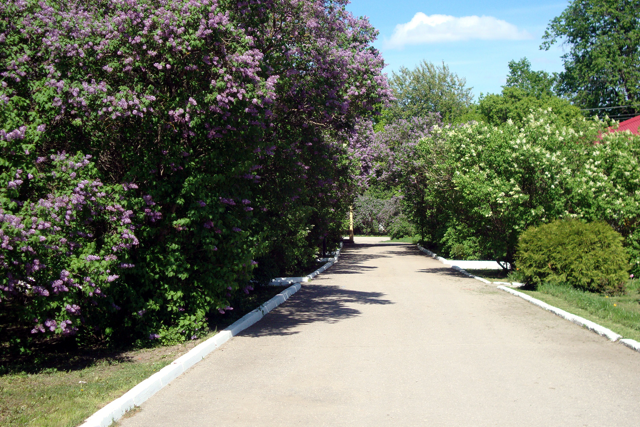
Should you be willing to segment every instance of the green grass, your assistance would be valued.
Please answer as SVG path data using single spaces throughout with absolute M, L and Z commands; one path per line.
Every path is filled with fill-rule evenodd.
M 610 329 L 624 337 L 640 341 L 640 280 L 634 280 L 628 282 L 626 295 L 610 296 L 584 291 L 568 286 L 545 284 L 540 286 L 535 290 L 522 289 L 521 291 L 531 296 L 576 315 L 583 317 Z
M 383 242 L 383 243 L 388 242 L 399 242 L 410 243 L 414 244 L 419 243 L 420 239 L 420 236 L 415 236 L 411 237 L 404 237 L 397 239 L 391 239 L 384 241 Z
M 1 405 L 0 412 L 0 422 L 5 426 L 41 426 L 45 427 L 76 426 L 98 409 L 119 396 L 169 363 L 174 359 L 166 356 L 162 358 L 153 358 L 144 362 L 129 360 L 121 362 L 105 361 L 98 362 L 93 366 L 75 371 L 54 371 L 35 374 L 22 373 L 3 376 L 0 380 Z
M 285 287 L 258 287 L 256 291 L 234 306 L 234 310 L 226 315 L 215 315 L 210 318 L 210 330 L 206 336 L 184 344 L 146 349 L 127 349 L 116 351 L 97 348 L 71 351 L 63 354 L 40 355 L 40 360 L 46 360 L 38 367 L 29 366 L 25 361 L 3 360 L 0 378 L 0 425 L 7 427 L 22 426 L 65 427 L 77 426 L 97 410 L 121 395 L 201 342 L 215 335 L 217 330 L 221 330 L 282 291 Z
M 568 285 L 562 285 L 544 284 L 534 289 L 526 287 L 517 290 L 568 312 L 582 317 L 608 328 L 624 337 L 640 341 L 640 280 L 628 280 L 626 287 L 627 291 L 625 295 L 607 295 L 580 290 Z M 481 277 L 493 282 L 498 281 L 522 281 L 518 277 L 518 273 L 488 270 L 466 270 L 471 274 Z
M 475 276 L 481 277 L 492 282 L 509 282 L 513 281 L 509 276 L 509 272 L 506 270 L 492 270 L 480 269 L 476 270 L 472 269 L 468 269 L 464 270 L 471 274 Z

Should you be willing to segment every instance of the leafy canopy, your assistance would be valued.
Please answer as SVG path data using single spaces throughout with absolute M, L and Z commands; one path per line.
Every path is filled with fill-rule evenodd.
M 554 95 L 554 85 L 557 78 L 555 74 L 550 74 L 544 71 L 535 71 L 531 70 L 531 62 L 525 57 L 517 61 L 513 60 L 508 63 L 509 73 L 506 85 L 502 88 L 518 88 L 523 90 L 529 95 L 538 98 L 545 96 L 550 96 Z
M 524 89 L 519 87 L 504 87 L 502 94 L 490 94 L 480 99 L 478 109 L 485 122 L 494 125 L 499 125 L 505 123 L 510 120 L 517 124 L 522 124 L 526 117 L 533 111 L 551 108 L 555 115 L 553 119 L 558 121 L 563 124 L 569 124 L 576 119 L 582 117 L 581 111 L 578 107 L 571 105 L 569 101 L 556 96 L 543 94 L 538 97 Z
M 640 9 L 636 1 L 624 0 L 573 0 L 561 15 L 551 21 L 543 37 L 544 41 L 540 48 L 547 50 L 556 42 L 563 40 L 570 48 L 563 58 L 565 70 L 558 75 L 558 92 L 569 98 L 582 107 L 593 108 L 626 106 L 629 108 L 604 110 L 611 115 L 636 114 L 640 105 Z
M 389 110 L 382 114 L 387 123 L 398 119 L 409 119 L 413 117 L 424 117 L 433 112 L 440 113 L 445 122 L 452 122 L 467 112 L 473 100 L 472 89 L 466 87 L 466 80 L 452 72 L 447 65 L 437 66 L 423 60 L 413 71 L 401 66 L 398 74 L 392 73 L 389 83 L 396 101 Z

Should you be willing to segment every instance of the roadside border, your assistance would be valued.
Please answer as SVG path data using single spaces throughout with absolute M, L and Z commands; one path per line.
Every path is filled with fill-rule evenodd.
M 451 265 L 451 268 L 469 277 L 480 281 L 486 284 L 497 285 L 497 288 L 503 291 L 519 297 L 537 306 L 553 313 L 580 326 L 584 327 L 598 334 L 607 338 L 613 342 L 618 342 L 640 353 L 640 343 L 631 339 L 625 339 L 620 335 L 596 323 L 565 311 L 514 289 L 525 285 L 518 282 L 509 283 L 505 282 L 492 282 L 480 277 L 472 275 L 459 266 L 452 265 L 450 261 L 441 257 L 418 244 L 417 246 L 422 252 L 446 265 Z
M 280 281 L 270 283 L 269 286 L 284 286 L 293 284 L 219 333 L 195 347 L 156 373 L 141 382 L 120 397 L 114 400 L 90 416 L 80 427 L 108 427 L 133 408 L 140 405 L 176 378 L 234 337 L 263 318 L 264 316 L 284 302 L 301 288 L 303 282 L 307 282 L 323 272 L 337 262 L 342 246 L 342 242 L 340 248 L 328 262 L 312 273 L 303 277 L 280 278 Z

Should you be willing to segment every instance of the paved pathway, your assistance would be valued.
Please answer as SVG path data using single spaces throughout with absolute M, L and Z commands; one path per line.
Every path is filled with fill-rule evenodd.
M 406 244 L 378 244 L 374 240 L 356 239 L 357 246 L 345 248 L 338 263 L 311 283 L 303 286 L 290 300 L 187 372 L 146 402 L 138 413 L 120 422 L 122 426 L 541 426 L 640 426 L 640 354 L 594 334 L 526 302 L 473 279 L 465 278 Z

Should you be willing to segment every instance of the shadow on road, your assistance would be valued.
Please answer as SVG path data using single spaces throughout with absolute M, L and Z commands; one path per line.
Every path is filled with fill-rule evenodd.
M 275 335 L 292 335 L 299 332 L 294 330 L 297 326 L 317 322 L 335 323 L 339 321 L 358 316 L 361 312 L 352 306 L 355 304 L 362 304 L 367 305 L 372 304 L 383 305 L 394 304 L 389 300 L 383 298 L 385 294 L 377 292 L 363 292 L 344 289 L 336 286 L 330 286 L 318 284 L 305 284 L 291 299 L 277 309 L 273 311 L 260 322 L 240 334 L 241 336 L 256 337 Z
M 359 250 L 366 247 L 379 246 L 381 245 L 349 245 L 349 247 L 340 255 L 339 262 L 332 266 L 330 270 L 329 269 L 330 274 L 362 274 L 377 268 L 376 266 L 367 266 L 363 264 L 369 261 L 382 258 L 387 258 L 391 255 L 381 254 L 362 254 Z
M 456 270 L 449 267 L 440 267 L 436 268 L 426 268 L 417 271 L 421 273 L 434 274 L 440 274 L 450 276 L 464 278 L 469 277 Z
M 257 324 L 241 333 L 240 336 L 255 337 L 278 335 L 292 335 L 297 333 L 296 328 L 301 325 L 317 322 L 335 323 L 347 319 L 359 316 L 361 312 L 356 308 L 358 304 L 371 304 L 386 305 L 394 303 L 385 298 L 385 294 L 378 292 L 366 292 L 344 289 L 337 286 L 326 285 L 322 275 L 320 278 L 309 284 L 304 284 L 294 297 L 272 312 Z M 378 268 L 374 265 L 367 265 L 373 260 L 398 256 L 424 256 L 414 245 L 403 243 L 365 243 L 363 244 L 346 244 L 338 262 L 326 272 L 330 275 L 353 274 L 364 274 Z M 465 277 L 449 267 L 423 269 L 419 271 L 426 273 L 438 273 L 461 277 Z M 366 253 L 368 249 L 373 247 L 385 248 L 385 250 L 376 254 Z
M 405 244 L 404 246 L 394 248 L 386 252 L 387 253 L 392 256 L 425 256 L 416 246 L 412 245 Z

